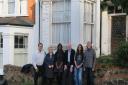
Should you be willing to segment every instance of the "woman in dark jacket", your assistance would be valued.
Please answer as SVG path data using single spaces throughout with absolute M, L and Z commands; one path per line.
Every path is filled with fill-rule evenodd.
M 64 61 L 65 63 L 64 58 L 64 52 L 62 48 L 63 48 L 62 45 L 63 44 L 58 44 L 56 53 L 55 54 L 55 71 L 58 85 L 62 85 L 62 76 L 64 65 Z
M 46 56 L 44 61 L 45 69 L 46 82 L 47 84 L 45 85 L 53 85 L 54 75 L 54 68 L 53 70 L 54 66 L 54 56 L 53 52 L 52 47 L 50 47 L 48 48 L 49 52 Z
M 82 85 L 82 73 L 83 59 L 84 55 L 83 52 L 83 47 L 80 43 L 77 48 L 77 50 L 74 60 L 75 65 L 74 74 L 75 81 L 75 85 Z

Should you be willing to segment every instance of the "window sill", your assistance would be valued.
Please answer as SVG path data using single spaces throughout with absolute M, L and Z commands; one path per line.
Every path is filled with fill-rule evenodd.
M 6 15 L 0 15 L 0 17 L 25 17 L 30 16 L 28 14 L 24 15 L 18 15 L 12 14 L 8 14 Z

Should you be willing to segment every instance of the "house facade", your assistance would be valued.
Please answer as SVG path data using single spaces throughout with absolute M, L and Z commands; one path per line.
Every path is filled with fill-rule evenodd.
M 41 3 L 41 22 L 40 20 L 41 26 L 41 35 L 40 39 L 42 43 L 43 42 L 45 47 L 43 48 L 47 48 L 49 45 L 56 46 L 57 46 L 58 43 L 62 43 L 64 47 L 65 46 L 70 42 L 75 50 L 76 48 L 79 43 L 83 44 L 84 48 L 86 45 L 87 41 L 91 41 L 92 42 L 95 49 L 96 49 L 97 55 L 99 55 L 100 45 L 100 0 L 42 0 Z
M 1 68 L 6 64 L 11 64 L 20 66 L 26 63 L 31 60 L 29 60 L 31 55 L 31 48 L 30 48 L 33 44 L 32 45 L 33 33 L 34 35 L 33 31 L 35 23 L 35 0 L 0 0 L 0 46 L 0 68 Z
M 107 8 L 103 10 L 101 16 L 102 14 L 101 20 L 102 18 L 101 23 L 101 37 L 102 35 L 101 40 L 101 54 L 103 55 L 107 55 L 111 54 L 116 50 L 120 43 L 120 42 L 125 41 L 127 41 L 128 39 L 128 16 L 123 10 L 121 7 L 121 6 L 116 7 L 114 6 L 113 5 L 110 1 L 109 3 L 109 5 L 110 6 L 106 7 Z
M 2 66 L 6 64 L 11 64 L 21 66 L 27 63 L 31 63 L 32 55 L 37 49 L 37 46 L 38 42 L 42 42 L 44 45 L 44 50 L 47 51 L 48 46 L 53 46 L 55 49 L 58 43 L 62 43 L 64 47 L 65 48 L 68 43 L 71 43 L 73 48 L 76 49 L 76 48 L 79 43 L 83 44 L 84 47 L 86 47 L 87 40 L 92 42 L 97 54 L 97 57 L 100 53 L 100 0 L 0 0 L 0 9 L 3 9 L 2 11 L 0 10 L 0 67 L 4 67 Z

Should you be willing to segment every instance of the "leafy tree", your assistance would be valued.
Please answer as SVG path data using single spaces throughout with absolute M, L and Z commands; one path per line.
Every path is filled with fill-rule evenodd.
M 102 0 L 101 3 L 101 10 L 103 10 L 109 6 L 111 5 L 107 2 L 112 2 L 113 6 L 116 7 L 121 6 L 123 10 L 123 12 L 127 13 L 128 15 L 128 0 Z

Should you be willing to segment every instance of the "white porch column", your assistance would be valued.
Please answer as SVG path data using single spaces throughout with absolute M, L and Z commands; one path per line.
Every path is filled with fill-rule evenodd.
M 111 40 L 111 29 L 110 31 L 111 27 L 110 24 L 111 26 L 110 22 L 111 24 L 111 19 L 112 18 L 108 17 L 108 15 L 107 11 L 103 11 L 102 14 L 102 49 L 101 47 L 102 54 L 106 55 L 110 54 L 110 50 Z
M 80 0 L 71 0 L 71 40 L 72 46 L 76 48 L 79 43 L 81 43 L 80 39 L 81 41 L 80 36 Z
M 50 33 L 51 35 L 51 25 L 52 27 L 51 22 L 51 8 L 52 2 L 50 1 L 43 1 L 42 8 L 42 13 L 41 17 L 42 15 L 41 24 L 42 22 L 41 26 L 42 24 L 41 28 L 42 26 L 41 31 L 42 35 L 41 33 L 42 39 L 42 41 L 44 45 L 44 49 L 48 50 L 47 49 L 47 47 L 50 45 L 51 41 L 50 42 L 51 38 L 50 40 L 51 36 Z
M 128 14 L 126 17 L 126 39 L 128 42 Z
M 96 0 L 96 6 L 95 4 L 96 9 L 95 7 L 96 10 L 94 12 L 94 17 L 95 17 L 94 21 L 95 25 L 94 27 L 94 31 L 93 34 L 94 32 L 93 37 L 96 39 L 93 39 L 94 46 L 96 47 L 96 51 L 97 57 L 99 56 L 100 52 L 100 0 Z
M 12 64 L 13 66 L 14 62 L 14 34 L 8 33 L 3 33 L 3 65 L 10 64 Z

